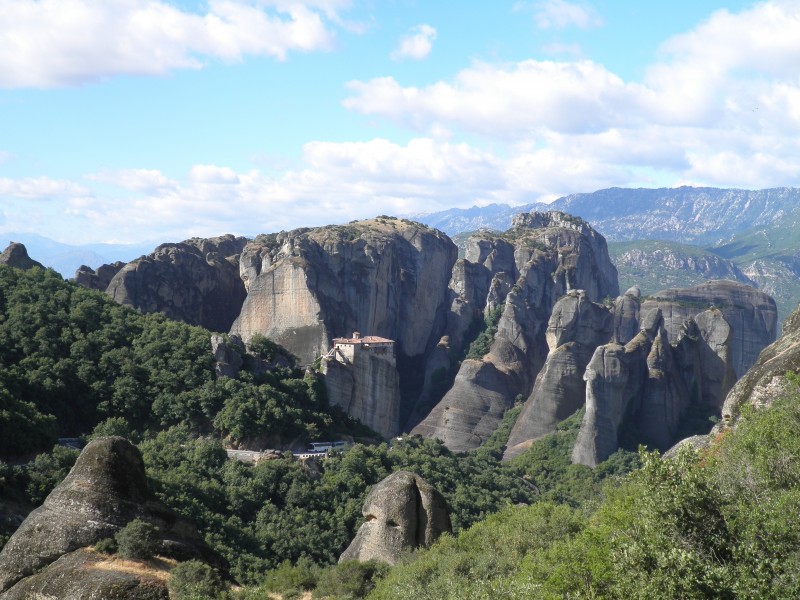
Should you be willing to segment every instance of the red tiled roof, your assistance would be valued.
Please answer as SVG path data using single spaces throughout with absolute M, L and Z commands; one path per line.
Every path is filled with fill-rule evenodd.
M 383 343 L 394 343 L 394 340 L 389 339 L 376 336 L 364 336 L 356 338 L 333 338 L 333 344 L 360 344 Z

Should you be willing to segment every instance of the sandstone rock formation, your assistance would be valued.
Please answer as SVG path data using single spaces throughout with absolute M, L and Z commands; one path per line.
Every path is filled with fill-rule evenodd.
M 40 572 L 24 579 L 5 593 L 0 594 L 1 600 L 31 600 L 35 599 L 82 600 L 169 600 L 169 595 L 165 579 L 157 571 L 141 567 L 135 573 L 126 571 L 124 567 L 117 567 L 114 561 L 87 549 L 80 549 L 63 555 Z
M 162 540 L 160 553 L 180 559 L 197 558 L 224 568 L 224 561 L 205 544 L 193 526 L 170 511 L 154 498 L 148 489 L 142 458 L 137 448 L 123 438 L 110 437 L 93 440 L 85 447 L 68 476 L 52 491 L 43 504 L 29 515 L 0 552 L 0 591 L 17 598 L 16 588 L 27 589 L 26 579 L 47 568 L 65 555 L 112 536 L 134 518 L 141 518 L 158 526 Z
M 211 341 L 212 354 L 215 361 L 215 373 L 220 377 L 236 378 L 243 364 L 244 347 L 240 340 L 235 336 L 230 336 L 227 342 L 224 336 L 216 334 L 212 334 Z
M 258 238 L 246 245 L 240 261 L 241 277 L 249 293 L 231 331 L 247 342 L 254 333 L 260 333 L 285 347 L 307 365 L 328 351 L 333 337 L 342 337 L 354 331 L 396 340 L 398 362 L 424 355 L 434 347 L 444 332 L 448 282 L 457 254 L 456 246 L 442 233 L 411 221 L 381 217 L 348 225 L 296 230 Z
M 442 439 L 451 450 L 462 451 L 477 447 L 496 429 L 504 412 L 511 406 L 518 395 L 528 396 L 548 353 L 545 332 L 555 301 L 572 290 L 584 290 L 584 296 L 593 302 L 618 293 L 616 271 L 609 259 L 605 239 L 582 221 L 561 212 L 519 214 L 510 230 L 499 237 L 483 231 L 468 241 L 465 261 L 478 267 L 464 265 L 463 272 L 480 273 L 472 287 L 454 277 L 454 291 L 461 291 L 452 304 L 448 333 L 454 336 L 467 329 L 459 320 L 478 310 L 490 311 L 501 306 L 503 313 L 488 354 L 481 358 L 464 360 L 452 387 L 426 418 L 412 432 Z
M 664 324 L 670 342 L 676 341 L 685 321 L 707 307 L 715 307 L 719 309 L 726 321 L 732 325 L 734 338 L 732 342 L 733 353 L 732 365 L 737 377 L 741 377 L 755 362 L 761 350 L 775 340 L 777 328 L 777 310 L 774 300 L 766 294 L 754 288 L 738 282 L 720 280 L 707 282 L 687 289 L 668 289 L 657 292 L 643 301 L 641 308 L 642 314 L 659 307 L 664 318 Z
M 614 342 L 598 347 L 586 370 L 586 412 L 573 453 L 573 462 L 594 466 L 605 459 L 618 448 L 620 429 L 625 420 L 635 427 L 649 445 L 664 449 L 673 444 L 681 422 L 690 409 L 699 410 L 700 414 L 711 414 L 720 410 L 724 398 L 735 382 L 738 374 L 747 370 L 757 354 L 774 335 L 776 316 L 775 304 L 769 296 L 747 286 L 729 281 L 713 281 L 683 290 L 665 290 L 642 302 L 640 314 L 640 333 L 625 345 Z
M 24 245 L 20 243 L 11 242 L 7 248 L 0 254 L 0 265 L 7 265 L 11 267 L 26 270 L 35 267 L 44 268 L 42 264 L 30 258 Z
M 364 501 L 363 512 L 366 522 L 362 524 L 352 542 L 339 558 L 339 562 L 350 560 L 366 561 L 377 560 L 394 565 L 404 551 L 430 546 L 443 532 L 453 532 L 446 502 L 439 492 L 418 475 L 405 471 L 399 471 L 390 475 L 375 486 Z
M 784 392 L 787 384 L 785 376 L 789 372 L 800 373 L 800 306 L 784 322 L 782 335 L 779 339 L 762 351 L 754 365 L 734 386 L 725 399 L 722 409 L 722 422 L 715 428 L 716 432 L 735 426 L 743 406 L 747 403 L 760 408 L 769 406 L 775 398 Z
M 126 264 L 121 261 L 117 261 L 113 263 L 101 265 L 96 271 L 85 265 L 80 266 L 75 274 L 74 280 L 78 285 L 99 291 L 105 291 L 115 276 Z
M 246 294 L 245 286 L 239 276 L 239 255 L 247 242 L 245 238 L 227 235 L 209 239 L 194 238 L 177 244 L 162 244 L 153 253 L 127 264 L 114 275 L 105 291 L 116 301 L 145 312 L 161 312 L 171 318 L 219 332 L 227 332 L 239 313 Z
M 548 324 L 546 339 L 550 350 L 543 368 L 539 373 L 532 391 L 523 408 L 510 434 L 505 455 L 506 460 L 529 448 L 533 441 L 555 431 L 558 423 L 571 415 L 584 405 L 586 390 L 583 374 L 596 347 L 607 342 L 611 338 L 615 315 L 609 308 L 589 301 L 582 290 L 573 290 L 556 302 Z

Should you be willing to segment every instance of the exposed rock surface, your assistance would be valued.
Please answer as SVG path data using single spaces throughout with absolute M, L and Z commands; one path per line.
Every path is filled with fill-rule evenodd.
M 197 558 L 224 568 L 224 561 L 203 542 L 193 525 L 174 514 L 155 499 L 148 489 L 142 458 L 137 448 L 123 438 L 110 437 L 93 440 L 85 447 L 69 474 L 51 493 L 42 505 L 30 514 L 0 552 L 0 591 L 15 594 L 15 584 L 25 587 L 24 579 L 46 568 L 64 555 L 112 536 L 134 518 L 141 518 L 158 526 L 162 540 L 160 553 L 182 559 Z
M 245 287 L 239 276 L 239 256 L 247 241 L 244 237 L 224 236 L 208 239 L 193 238 L 177 244 L 162 244 L 153 253 L 129 263 L 119 270 L 109 283 L 106 292 L 117 302 L 134 307 L 144 312 L 161 312 L 173 319 L 204 327 L 213 331 L 227 332 L 239 313 L 246 295 Z
M 257 238 L 246 246 L 241 258 L 241 277 L 249 291 L 243 307 L 231 330 L 247 342 L 254 333 L 261 333 L 298 356 L 303 364 L 309 364 L 329 350 L 332 338 L 345 336 L 354 331 L 396 340 L 398 360 L 423 356 L 434 347 L 444 332 L 448 297 L 447 284 L 458 252 L 454 244 L 442 233 L 419 224 L 391 218 L 378 218 L 348 225 L 296 230 Z
M 734 426 L 739 417 L 743 405 L 749 404 L 759 407 L 769 406 L 776 397 L 783 393 L 786 385 L 785 375 L 789 372 L 800 373 L 800 306 L 785 321 L 781 337 L 762 351 L 753 367 L 737 382 L 727 396 L 722 409 L 722 421 L 716 429 L 720 430 Z
M 217 375 L 230 378 L 236 378 L 243 364 L 244 347 L 240 340 L 235 336 L 231 336 L 227 342 L 224 336 L 212 333 L 211 340 L 212 354 L 215 361 L 215 371 Z
M 546 334 L 547 343 L 550 350 L 543 368 L 537 378 L 534 386 L 510 434 L 504 459 L 508 459 L 527 449 L 533 441 L 555 431 L 557 424 L 583 406 L 585 399 L 585 385 L 583 374 L 596 347 L 607 342 L 611 336 L 615 316 L 610 308 L 589 301 L 584 291 L 570 291 L 556 303 L 550 318 Z
M 64 555 L 40 572 L 25 579 L 0 596 L 1 600 L 40 600 L 168 600 L 169 596 L 166 579 L 139 567 L 136 573 L 126 571 L 125 567 L 118 565 L 87 549 L 81 549 Z
M 604 460 L 618 448 L 620 429 L 625 419 L 637 429 L 648 444 L 664 449 L 674 443 L 681 421 L 693 407 L 699 414 L 719 413 L 726 395 L 736 381 L 738 373 L 744 373 L 774 334 L 776 319 L 775 303 L 771 298 L 753 288 L 729 281 L 712 281 L 687 289 L 662 291 L 642 302 L 640 313 L 640 332 L 624 346 L 616 342 L 598 347 L 586 370 L 586 412 L 573 453 L 573 462 L 594 466 Z
M 11 242 L 7 248 L 0 254 L 0 265 L 7 265 L 11 267 L 26 270 L 35 267 L 44 268 L 42 264 L 30 258 L 24 245 L 20 243 Z
M 448 507 L 442 495 L 421 477 L 408 471 L 397 471 L 377 484 L 368 495 L 363 506 L 363 512 L 366 522 L 362 524 L 350 545 L 340 556 L 339 561 L 352 560 L 363 561 L 376 560 L 394 565 L 404 551 L 430 546 L 444 532 L 452 532 Z
M 463 290 L 451 306 L 472 305 L 487 312 L 499 307 L 503 309 L 490 350 L 483 358 L 464 360 L 452 387 L 426 418 L 412 430 L 423 436 L 441 438 L 452 451 L 464 451 L 479 446 L 497 427 L 504 412 L 512 405 L 518 395 L 528 396 L 548 353 L 545 332 L 556 300 L 572 290 L 584 290 L 585 298 L 595 301 L 618 294 L 616 271 L 609 259 L 605 240 L 583 221 L 562 213 L 550 212 L 517 215 L 512 228 L 500 237 L 484 231 L 467 242 L 466 262 L 480 266 L 469 269 L 483 273 L 477 280 L 481 285 L 453 287 L 454 291 Z
M 121 261 L 118 261 L 111 264 L 105 264 L 100 266 L 96 271 L 85 265 L 80 266 L 74 275 L 74 280 L 78 285 L 99 291 L 105 291 L 118 272 L 127 264 Z
M 641 311 L 643 315 L 656 308 L 661 310 L 664 320 L 664 325 L 670 342 L 676 342 L 685 321 L 707 307 L 715 307 L 719 309 L 726 320 L 733 327 L 732 352 L 732 365 L 737 377 L 741 377 L 755 362 L 761 350 L 775 340 L 777 327 L 777 310 L 774 300 L 766 294 L 752 287 L 736 282 L 721 280 L 711 281 L 686 289 L 668 289 L 657 292 L 642 302 Z

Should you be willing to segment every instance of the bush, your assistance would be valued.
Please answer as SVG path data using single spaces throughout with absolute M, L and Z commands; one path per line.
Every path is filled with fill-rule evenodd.
M 178 565 L 171 570 L 168 586 L 171 598 L 178 600 L 205 600 L 215 598 L 225 598 L 226 585 L 218 571 L 207 564 L 197 560 L 189 560 Z
M 159 545 L 159 540 L 158 529 L 155 525 L 137 518 L 130 522 L 115 535 L 115 539 L 117 543 L 119 555 L 124 558 L 145 560 L 153 557 L 157 550 Z
M 113 554 L 117 553 L 118 549 L 118 545 L 114 538 L 108 537 L 103 539 L 96 543 L 94 547 L 95 551 L 106 554 Z
M 316 587 L 319 574 L 319 568 L 308 559 L 304 557 L 298 560 L 296 565 L 292 565 L 290 561 L 287 560 L 281 563 L 278 568 L 270 571 L 266 574 L 261 587 L 267 591 L 280 593 L 284 595 L 291 594 L 304 590 L 309 590 Z
M 321 572 L 315 595 L 322 597 L 331 597 L 343 600 L 347 600 L 366 597 L 376 584 L 388 574 L 390 566 L 384 563 L 375 561 L 360 562 L 356 561 L 345 561 Z

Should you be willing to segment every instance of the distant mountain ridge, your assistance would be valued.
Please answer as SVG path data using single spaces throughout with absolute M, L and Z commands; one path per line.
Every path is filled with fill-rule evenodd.
M 699 245 L 717 245 L 750 228 L 773 226 L 800 207 L 800 188 L 778 188 L 754 190 L 690 187 L 675 188 L 611 188 L 589 193 L 574 194 L 562 197 L 549 204 L 539 202 L 513 207 L 503 204 L 495 204 L 467 209 L 455 209 L 422 215 L 414 215 L 415 219 L 441 230 L 451 236 L 463 232 L 486 228 L 504 231 L 509 227 L 513 215 L 521 212 L 557 210 L 581 217 L 588 221 L 610 241 L 625 241 L 639 239 L 659 239 Z

